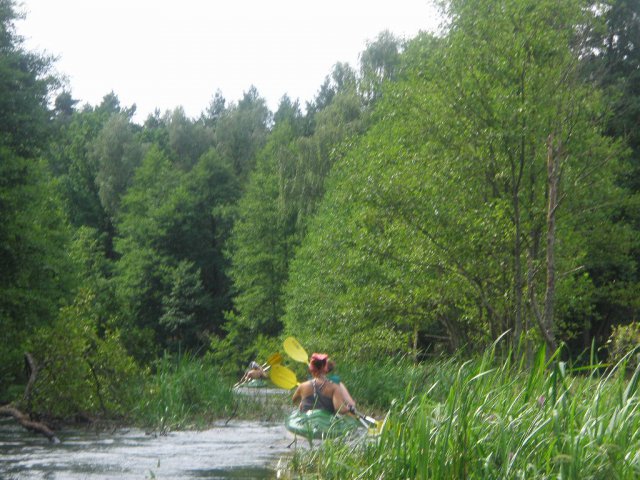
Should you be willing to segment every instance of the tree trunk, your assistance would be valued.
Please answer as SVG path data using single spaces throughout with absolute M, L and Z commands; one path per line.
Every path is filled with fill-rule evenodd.
M 413 338 L 413 343 L 412 347 L 413 355 L 413 360 L 414 364 L 418 364 L 418 340 L 419 328 L 418 321 L 414 321 Z
M 0 406 L 0 416 L 11 416 L 22 426 L 26 429 L 44 435 L 53 443 L 60 443 L 60 441 L 49 427 L 43 423 L 31 420 L 28 415 L 23 413 L 13 405 L 9 404 L 10 405 Z M 27 352 L 25 355 L 25 364 L 28 370 L 29 375 L 29 379 L 25 388 L 24 399 L 29 415 L 31 411 L 31 393 L 36 377 L 38 371 L 37 366 L 31 354 Z
M 26 352 L 24 355 L 25 364 L 29 377 L 27 384 L 25 388 L 24 396 L 24 400 L 27 410 L 28 414 L 31 414 L 32 408 L 32 390 L 35 383 L 36 378 L 38 371 L 37 366 L 33 358 L 29 352 Z
M 21 425 L 26 429 L 44 435 L 53 443 L 60 443 L 60 441 L 52 430 L 44 424 L 40 422 L 32 421 L 23 413 L 16 408 L 10 405 L 0 407 L 0 416 L 11 416 Z
M 547 142 L 547 163 L 548 185 L 547 230 L 546 259 L 546 285 L 542 323 L 543 335 L 551 355 L 557 348 L 557 344 L 555 336 L 555 321 L 554 317 L 555 295 L 555 257 L 556 211 L 558 204 L 558 193 L 559 175 L 560 147 L 554 149 L 554 140 L 553 135 L 549 135 Z

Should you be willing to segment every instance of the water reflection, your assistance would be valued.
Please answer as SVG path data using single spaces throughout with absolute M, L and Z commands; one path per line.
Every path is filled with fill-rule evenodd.
M 192 478 L 197 479 L 275 479 L 275 465 L 279 457 L 287 453 L 291 438 L 282 424 L 233 421 L 227 426 L 221 424 L 205 431 L 173 432 L 163 436 L 147 435 L 141 430 L 121 430 L 113 432 L 59 431 L 60 444 L 51 444 L 45 437 L 32 434 L 13 424 L 0 423 L 0 479 L 45 479 L 50 480 L 73 479 L 104 480 L 109 479 L 138 480 L 147 478 L 168 479 Z

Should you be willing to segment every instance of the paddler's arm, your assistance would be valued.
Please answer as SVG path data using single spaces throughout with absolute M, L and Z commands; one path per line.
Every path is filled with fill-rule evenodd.
M 344 396 L 342 391 L 339 386 L 336 385 L 332 397 L 333 404 L 336 412 L 345 415 L 343 414 L 353 413 L 355 408 Z
M 300 402 L 302 397 L 301 392 L 301 385 L 298 385 L 292 397 L 292 402 L 295 404 Z

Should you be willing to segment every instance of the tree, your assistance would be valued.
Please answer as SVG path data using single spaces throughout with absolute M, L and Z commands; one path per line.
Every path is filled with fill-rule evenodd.
M 140 167 L 136 171 L 132 184 L 122 199 L 122 208 L 118 224 L 118 236 L 115 240 L 115 249 L 119 256 L 116 266 L 116 290 L 123 314 L 121 327 L 128 332 L 127 338 L 134 340 L 128 344 L 129 351 L 144 359 L 152 358 L 163 345 L 162 331 L 158 327 L 158 319 L 163 315 L 162 298 L 170 292 L 165 277 L 165 269 L 172 264 L 170 257 L 158 248 L 164 245 L 163 239 L 166 235 L 166 227 L 159 218 L 165 209 L 168 196 L 177 188 L 183 176 L 173 169 L 169 160 L 157 147 L 152 147 L 145 156 Z
M 168 114 L 165 121 L 167 126 L 168 136 L 168 145 L 171 159 L 173 164 L 184 171 L 188 171 L 195 165 L 199 158 L 213 146 L 213 133 L 211 129 L 206 127 L 204 123 L 198 122 L 194 122 L 187 118 L 182 108 L 176 108 L 170 115 Z
M 224 114 L 227 108 L 225 99 L 220 90 L 217 90 L 215 94 L 205 112 L 202 114 L 201 119 L 207 126 L 215 127 L 218 121 Z
M 601 28 L 589 31 L 589 44 L 583 56 L 584 75 L 595 80 L 604 90 L 604 99 L 611 114 L 606 118 L 605 133 L 611 137 L 625 142 L 629 148 L 629 154 L 623 159 L 625 167 L 617 182 L 629 191 L 626 201 L 615 205 L 608 215 L 614 223 L 604 222 L 601 228 L 594 230 L 588 253 L 587 269 L 596 289 L 594 293 L 595 303 L 593 311 L 589 317 L 590 329 L 582 336 L 573 340 L 582 348 L 587 348 L 586 342 L 594 337 L 603 343 L 608 338 L 614 325 L 636 320 L 638 315 L 638 265 L 640 258 L 637 230 L 640 226 L 640 214 L 636 197 L 640 188 L 640 136 L 636 127 L 640 118 L 640 1 L 613 0 L 605 2 L 594 2 L 594 7 L 601 17 Z
M 264 144 L 270 120 L 270 114 L 264 99 L 260 97 L 255 87 L 251 87 L 244 95 L 237 105 L 229 106 L 216 122 L 215 135 L 216 148 L 222 157 L 231 163 L 238 178 L 244 183 L 254 166 L 257 153 Z
M 384 31 L 372 42 L 367 42 L 367 48 L 360 54 L 360 67 L 361 75 L 360 88 L 364 97 L 366 102 L 373 102 L 378 99 L 382 92 L 382 86 L 385 81 L 393 81 L 399 73 L 401 45 L 400 41 L 389 31 Z
M 51 58 L 23 50 L 21 38 L 16 35 L 14 23 L 18 18 L 13 0 L 0 0 L 0 272 L 0 330 L 4 333 L 0 353 L 0 395 L 6 394 L 6 390 L 20 378 L 24 340 L 39 326 L 46 324 L 54 318 L 58 308 L 70 298 L 73 285 L 73 270 L 65 254 L 69 233 L 59 199 L 47 178 L 39 157 L 48 140 L 50 112 L 47 107 L 49 93 L 58 83 L 50 73 L 52 62 Z
M 360 99 L 352 71 L 342 66 L 333 70 L 339 86 L 330 104 L 322 110 L 311 113 L 314 121 L 308 121 L 301 116 L 296 104 L 292 105 L 288 98 L 284 98 L 275 116 L 278 121 L 272 130 L 266 145 L 259 153 L 255 170 L 251 174 L 244 194 L 238 205 L 238 219 L 234 226 L 229 248 L 232 264 L 230 272 L 235 292 L 233 312 L 227 315 L 227 330 L 229 341 L 236 350 L 249 348 L 251 342 L 261 341 L 260 334 L 272 339 L 282 332 L 281 318 L 284 312 L 283 288 L 288 277 L 289 264 L 306 232 L 307 222 L 313 216 L 324 193 L 324 182 L 333 164 L 342 155 L 341 144 L 360 132 L 364 124 Z M 316 125 L 312 135 L 306 135 L 306 125 Z
M 287 207 L 282 187 L 291 179 L 282 174 L 292 162 L 296 152 L 292 148 L 292 135 L 290 123 L 282 123 L 274 130 L 267 145 L 258 158 L 256 169 L 251 175 L 245 192 L 238 206 L 238 218 L 233 229 L 230 245 L 232 264 L 230 271 L 236 293 L 234 306 L 237 313 L 233 318 L 232 329 L 247 331 L 250 337 L 259 333 L 275 336 L 281 332 L 280 318 L 282 314 L 281 290 L 286 278 L 288 262 L 292 254 L 295 229 L 295 212 Z
M 79 100 L 73 99 L 71 92 L 67 91 L 64 91 L 56 97 L 54 104 L 54 111 L 56 118 L 62 118 L 67 120 L 76 112 L 75 107 Z
M 116 114 L 111 117 L 104 126 L 93 143 L 90 154 L 94 159 L 93 163 L 97 165 L 97 169 L 95 181 L 98 187 L 98 194 L 102 205 L 105 210 L 113 219 L 117 216 L 121 197 L 126 191 L 132 180 L 134 171 L 140 163 L 144 152 L 142 146 L 136 139 L 131 125 L 127 117 L 122 114 Z
M 422 36 L 406 47 L 401 82 L 389 85 L 372 117 L 377 120 L 362 142 L 358 142 L 335 172 L 321 212 L 292 266 L 285 320 L 289 331 L 310 335 L 309 325 L 318 325 L 321 319 L 334 338 L 358 335 L 363 347 L 373 339 L 412 333 L 414 346 L 419 333 L 430 334 L 436 324 L 444 325 L 453 345 L 470 340 L 479 346 L 509 330 L 516 336 L 536 333 L 553 349 L 565 319 L 557 314 L 585 315 L 590 282 L 583 269 L 590 210 L 618 200 L 613 168 L 621 151 L 603 136 L 596 116 L 603 111 L 599 96 L 578 72 L 579 27 L 592 21 L 579 2 L 481 1 L 448 1 L 449 32 L 441 41 Z M 339 252 L 339 259 L 326 261 L 323 251 Z M 547 175 L 547 164 L 555 166 Z
M 86 226 L 99 231 L 107 258 L 114 259 L 113 242 L 115 231 L 111 216 L 113 212 L 107 210 L 101 199 L 99 177 L 102 184 L 102 196 L 105 201 L 114 202 L 112 209 L 118 201 L 120 194 L 111 188 L 125 189 L 129 179 L 115 166 L 123 159 L 109 157 L 106 153 L 122 153 L 127 150 L 125 162 L 133 161 L 138 147 L 134 137 L 133 127 L 129 122 L 133 108 L 122 109 L 116 96 L 112 93 L 105 96 L 99 106 L 95 107 L 84 106 L 83 110 L 56 114 L 53 124 L 53 135 L 46 151 L 47 164 L 51 173 L 55 179 L 56 188 L 63 200 L 66 214 L 74 227 Z M 61 93 L 61 102 L 68 108 L 75 101 Z M 109 168 L 114 168 L 116 177 L 107 179 Z M 119 135 L 118 147 L 109 145 L 110 140 L 116 141 Z M 110 121 L 111 125 L 105 130 L 106 126 Z
M 151 334 L 158 348 L 179 346 L 171 338 L 181 339 L 183 348 L 195 350 L 207 342 L 207 335 L 221 330 L 223 311 L 230 307 L 227 262 L 221 251 L 231 228 L 225 211 L 235 202 L 240 192 L 232 167 L 213 150 L 202 156 L 190 172 L 184 173 L 174 169 L 168 157 L 157 147 L 152 146 L 136 173 L 133 183 L 123 198 L 121 219 L 118 225 L 119 236 L 116 242 L 116 248 L 121 257 L 117 264 L 117 290 L 123 306 L 124 317 L 131 321 L 125 326 L 143 338 Z M 145 347 L 140 353 L 151 356 L 157 353 Z
M 170 293 L 164 296 L 162 300 L 163 306 L 163 314 L 159 321 L 160 325 L 165 328 L 171 338 L 169 342 L 173 348 L 179 348 L 183 345 L 187 347 L 197 346 L 206 336 L 207 331 L 201 323 L 202 314 L 208 311 L 208 298 L 202 284 L 200 271 L 196 269 L 193 263 L 181 260 L 171 272 Z

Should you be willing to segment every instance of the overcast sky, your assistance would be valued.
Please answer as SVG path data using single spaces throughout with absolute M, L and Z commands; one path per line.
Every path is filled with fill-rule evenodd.
M 429 0 L 322 0 L 21 0 L 17 0 L 27 20 L 17 22 L 18 32 L 25 37 L 27 48 L 57 56 L 56 70 L 67 77 L 73 97 L 91 105 L 98 105 L 105 94 L 114 91 L 123 106 L 137 105 L 136 120 L 142 121 L 157 108 L 162 112 L 182 105 L 189 117 L 197 117 L 208 105 L 216 91 L 220 90 L 226 100 L 237 102 L 252 84 L 266 100 L 270 109 L 275 110 L 284 93 L 304 104 L 312 99 L 336 62 L 347 62 L 356 68 L 359 53 L 385 29 L 402 38 L 414 37 L 419 31 L 432 31 L 438 26 L 435 11 Z

